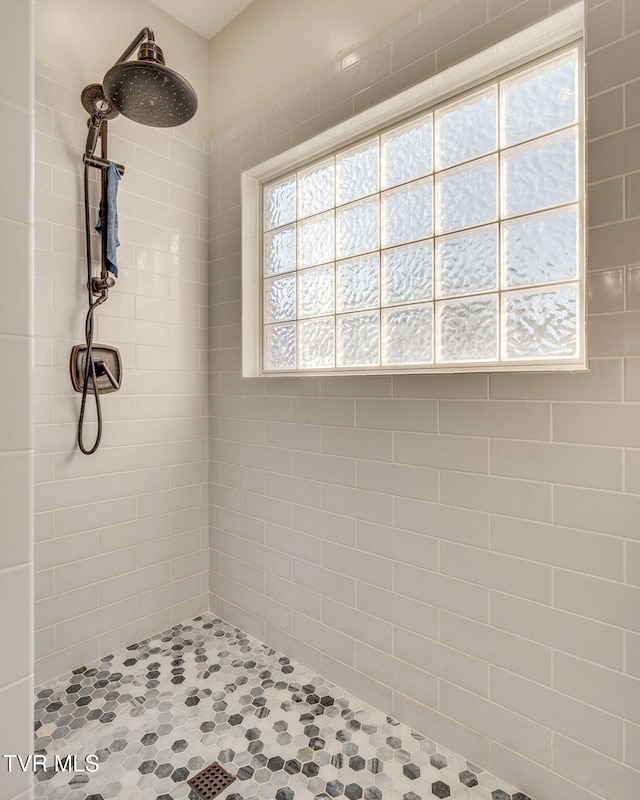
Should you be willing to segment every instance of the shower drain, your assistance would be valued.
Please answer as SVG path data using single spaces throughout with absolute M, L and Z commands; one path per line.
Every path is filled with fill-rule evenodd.
M 193 777 L 187 781 L 192 790 L 203 800 L 211 800 L 216 797 L 236 779 L 235 776 L 229 773 L 218 763 L 214 762 L 202 770 Z

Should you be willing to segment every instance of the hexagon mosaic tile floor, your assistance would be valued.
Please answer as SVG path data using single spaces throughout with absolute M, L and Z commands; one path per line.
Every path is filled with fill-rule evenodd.
M 500 782 L 478 767 L 392 719 L 221 620 L 205 615 L 97 661 L 83 671 L 38 688 L 36 706 L 36 753 L 47 755 L 47 764 L 59 763 L 37 773 L 35 797 L 50 800 L 201 800 L 187 783 L 214 760 L 237 779 L 218 796 L 222 800 L 327 800 L 344 797 L 354 800 L 429 800 L 434 797 L 461 800 L 531 800 L 527 796 Z M 76 756 L 79 769 L 86 765 L 87 771 L 70 772 L 60 768 L 67 756 Z

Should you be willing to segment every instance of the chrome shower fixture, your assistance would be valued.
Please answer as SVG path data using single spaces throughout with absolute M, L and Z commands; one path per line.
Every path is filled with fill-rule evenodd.
M 85 149 L 85 158 L 93 157 L 103 120 L 110 120 L 120 114 L 141 124 L 156 127 L 170 127 L 183 124 L 193 117 L 198 107 L 197 95 L 189 82 L 183 77 L 166 66 L 161 48 L 156 44 L 153 31 L 146 26 L 140 32 L 105 75 L 102 84 L 89 84 L 82 92 L 82 104 L 90 115 L 89 132 Z M 137 60 L 128 60 L 138 46 Z

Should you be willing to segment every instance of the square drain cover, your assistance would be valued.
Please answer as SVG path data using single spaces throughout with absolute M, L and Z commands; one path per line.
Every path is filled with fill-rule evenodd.
M 211 800 L 216 797 L 223 791 L 236 779 L 235 776 L 229 773 L 218 763 L 214 762 L 187 781 L 192 790 L 203 800 Z

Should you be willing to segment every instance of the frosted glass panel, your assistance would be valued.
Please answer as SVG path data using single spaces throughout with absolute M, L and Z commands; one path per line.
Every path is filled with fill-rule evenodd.
M 431 362 L 433 358 L 433 309 L 432 304 L 424 305 L 407 306 L 400 308 L 382 310 L 382 364 L 397 364 L 424 363 Z
M 475 230 L 469 233 L 451 235 L 437 240 L 436 270 L 438 277 L 438 296 L 443 297 L 497 289 L 498 271 L 498 230 L 496 225 L 490 227 Z
M 336 293 L 336 301 L 337 311 L 348 311 L 358 309 L 370 308 L 379 305 L 379 255 L 375 255 L 343 262 L 337 264 Z
M 381 136 L 382 158 L 382 187 L 386 188 L 410 181 L 428 174 L 432 171 L 432 150 L 433 128 L 432 114 L 389 132 Z
M 331 208 L 334 204 L 334 166 L 333 157 L 298 174 L 298 217 L 303 218 Z
M 446 168 L 485 154 L 497 149 L 497 89 L 493 87 L 487 91 L 467 97 L 459 103 L 451 104 L 436 112 L 436 163 L 438 168 Z
M 285 320 L 294 319 L 296 315 L 296 278 L 294 274 L 281 277 L 265 280 L 264 305 L 264 310 L 265 322 L 273 322 Z
M 446 301 L 437 304 L 437 361 L 442 362 L 485 361 L 495 360 L 498 355 L 498 307 L 497 296 L 491 296 L 466 300 Z
M 382 246 L 389 246 L 427 237 L 432 235 L 433 230 L 432 215 L 432 179 L 427 179 L 382 194 Z
M 295 369 L 296 365 L 296 323 L 287 323 L 284 324 L 265 326 L 265 370 L 274 370 Z
M 575 132 L 571 132 L 548 137 L 534 144 L 520 147 L 503 155 L 503 185 L 502 204 L 504 216 L 513 216 L 577 200 L 577 137 Z
M 301 321 L 298 324 L 298 346 L 299 352 L 298 361 L 300 368 L 324 368 L 335 367 L 335 342 L 334 317 L 322 319 Z
M 356 203 L 337 209 L 337 241 L 336 245 L 337 257 L 341 258 L 373 250 L 379 248 L 379 200 L 377 196 L 372 199 Z
M 302 221 L 298 225 L 298 267 L 313 266 L 335 260 L 335 230 L 334 211 Z
M 578 208 L 571 207 L 554 212 L 541 214 L 522 219 L 504 223 L 502 228 L 504 276 L 505 284 L 510 287 L 564 280 L 576 277 L 578 264 Z
M 382 257 L 382 304 L 387 305 L 430 299 L 432 295 L 433 249 L 432 241 L 399 247 L 383 252 Z
M 577 356 L 577 288 L 575 284 L 533 292 L 509 293 L 503 297 L 503 316 L 506 330 L 503 335 L 505 352 L 504 357 L 508 359 L 535 358 L 554 358 Z
M 295 176 L 273 185 L 266 187 L 264 191 L 264 228 L 267 230 L 293 222 L 296 218 L 296 187 Z
M 343 153 L 336 157 L 336 200 L 337 204 L 347 203 L 378 191 L 379 187 L 379 140 L 377 138 Z
M 298 317 L 305 317 L 320 316 L 333 313 L 335 292 L 334 279 L 334 269 L 333 265 L 304 270 L 298 273 Z
M 273 275 L 294 270 L 296 266 L 296 231 L 295 224 L 266 233 L 264 239 L 264 271 L 266 276 Z
M 503 143 L 508 146 L 577 122 L 577 54 L 575 50 L 556 58 L 545 62 L 502 83 L 502 97 Z
M 443 233 L 493 221 L 497 215 L 497 161 L 495 156 L 469 167 L 454 169 L 437 177 L 437 233 Z
M 337 332 L 336 357 L 337 366 L 370 366 L 379 364 L 379 327 L 380 323 L 379 312 L 356 314 L 336 317 Z

